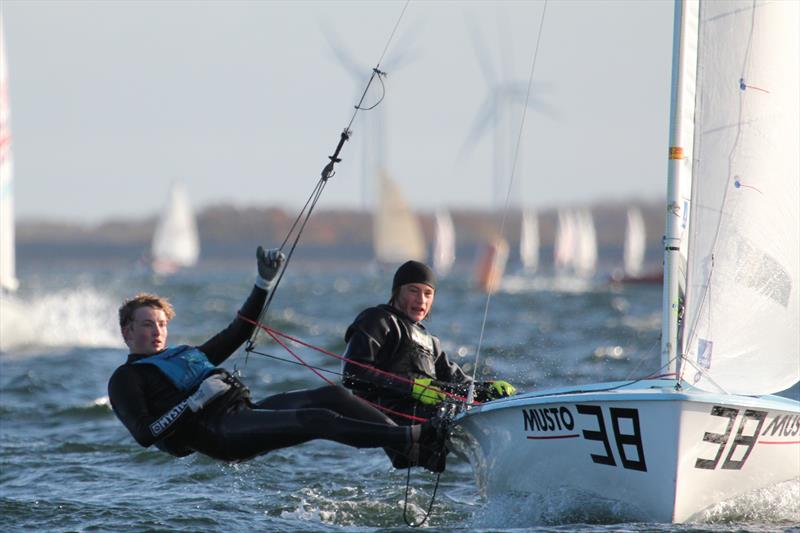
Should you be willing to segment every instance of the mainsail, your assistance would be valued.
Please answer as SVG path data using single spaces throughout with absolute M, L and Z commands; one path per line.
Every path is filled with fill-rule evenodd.
M 173 272 L 179 268 L 194 266 L 199 256 L 199 239 L 194 215 L 186 194 L 182 186 L 174 183 L 170 191 L 169 198 L 155 231 L 152 243 L 153 268 L 158 272 L 165 273 Z
M 10 113 L 8 90 L 8 74 L 4 33 L 2 20 L 0 18 L 0 291 L 15 291 L 18 286 L 15 270 L 15 240 L 13 190 L 13 166 L 11 144 Z
M 418 221 L 403 197 L 399 188 L 390 178 L 386 172 L 382 170 L 380 177 L 378 200 L 374 217 L 374 226 L 373 241 L 375 256 L 378 262 L 385 264 L 394 264 L 410 260 L 424 261 L 426 256 L 424 236 Z
M 690 364 L 683 367 L 684 378 L 701 389 L 753 395 L 784 390 L 800 380 L 800 303 L 798 296 L 800 277 L 800 161 L 800 23 L 800 2 L 757 2 L 749 1 L 703 2 L 700 9 L 693 170 L 692 212 L 689 227 L 688 271 L 683 350 Z

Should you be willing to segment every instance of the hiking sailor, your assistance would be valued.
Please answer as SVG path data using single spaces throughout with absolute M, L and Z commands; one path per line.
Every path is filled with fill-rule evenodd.
M 224 461 L 241 461 L 284 447 L 295 445 L 314 439 L 325 439 L 360 448 L 383 447 L 390 453 L 405 457 L 409 465 L 417 465 L 420 448 L 441 446 L 442 433 L 431 424 L 400 427 L 385 415 L 340 386 L 326 386 L 311 390 L 301 390 L 274 395 L 257 402 L 251 401 L 248 389 L 234 376 L 218 366 L 237 350 L 250 336 L 255 326 L 248 322 L 256 319 L 285 260 L 281 251 L 257 249 L 258 274 L 255 285 L 236 318 L 225 328 L 201 345 L 167 347 L 168 323 L 176 315 L 168 299 L 152 294 L 140 294 L 126 301 L 119 309 L 119 321 L 122 335 L 130 351 L 126 363 L 117 368 L 109 380 L 108 391 L 113 410 L 137 442 L 144 447 L 154 445 L 164 452 L 180 457 L 196 452 Z

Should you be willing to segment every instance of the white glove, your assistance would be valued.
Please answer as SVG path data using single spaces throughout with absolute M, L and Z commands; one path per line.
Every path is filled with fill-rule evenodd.
M 266 251 L 260 245 L 257 249 L 257 260 L 258 274 L 256 280 L 256 285 L 261 288 L 268 291 L 272 288 L 275 279 L 285 260 L 285 256 L 279 249 L 271 249 Z
M 196 392 L 187 399 L 187 403 L 190 409 L 194 412 L 200 411 L 203 407 L 230 389 L 231 385 L 224 381 L 223 375 L 219 374 L 213 374 L 204 380 Z

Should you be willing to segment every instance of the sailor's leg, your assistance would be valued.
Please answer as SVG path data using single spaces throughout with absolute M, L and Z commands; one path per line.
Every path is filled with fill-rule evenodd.
M 343 416 L 359 420 L 391 425 L 396 424 L 390 418 L 377 409 L 354 395 L 348 390 L 340 386 L 331 385 L 313 389 L 301 390 L 278 394 L 266 398 L 255 404 L 258 409 L 272 409 L 276 410 L 287 409 L 325 408 Z
M 409 449 L 414 439 L 419 433 L 419 427 L 415 429 L 412 437 L 412 428 L 395 426 L 364 421 L 346 417 L 327 409 L 316 408 L 292 410 L 287 409 L 275 410 L 242 408 L 237 411 L 229 413 L 220 420 L 217 429 L 224 435 L 226 460 L 242 460 L 280 448 L 299 444 L 315 439 L 325 439 L 360 448 L 385 447 L 397 450 Z

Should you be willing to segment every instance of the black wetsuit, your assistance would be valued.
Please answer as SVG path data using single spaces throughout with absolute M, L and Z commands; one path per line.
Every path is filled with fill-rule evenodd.
M 347 344 L 345 358 L 412 380 L 418 378 L 431 378 L 432 383 L 443 390 L 465 396 L 471 380 L 458 365 L 450 361 L 442 350 L 439 339 L 431 334 L 419 323 L 413 322 L 403 313 L 392 306 L 385 304 L 363 310 L 345 332 L 345 340 Z M 435 414 L 439 407 L 420 403 L 411 396 L 413 385 L 347 361 L 343 369 L 343 385 L 369 401 L 395 411 L 428 419 Z M 389 416 L 400 424 L 412 424 L 411 419 L 388 412 Z M 477 384 L 478 396 L 483 394 L 484 384 Z
M 222 460 L 244 460 L 279 448 L 302 443 L 317 438 L 326 439 L 357 447 L 383 447 L 394 453 L 406 453 L 410 440 L 408 428 L 396 426 L 390 419 L 341 387 L 331 386 L 279 394 L 254 403 L 250 400 L 247 388 L 224 370 L 227 381 L 233 385 L 228 391 L 196 413 L 185 407 L 184 401 L 195 391 L 182 392 L 153 364 L 133 364 L 148 355 L 130 354 L 126 363 L 117 368 L 108 383 L 109 397 L 113 410 L 139 444 L 147 448 L 154 444 L 161 450 L 180 457 L 197 452 Z M 198 347 L 213 365 L 219 365 L 232 354 L 248 339 L 255 326 L 237 317 L 229 326 Z M 255 321 L 264 303 L 267 292 L 255 286 L 239 313 Z

